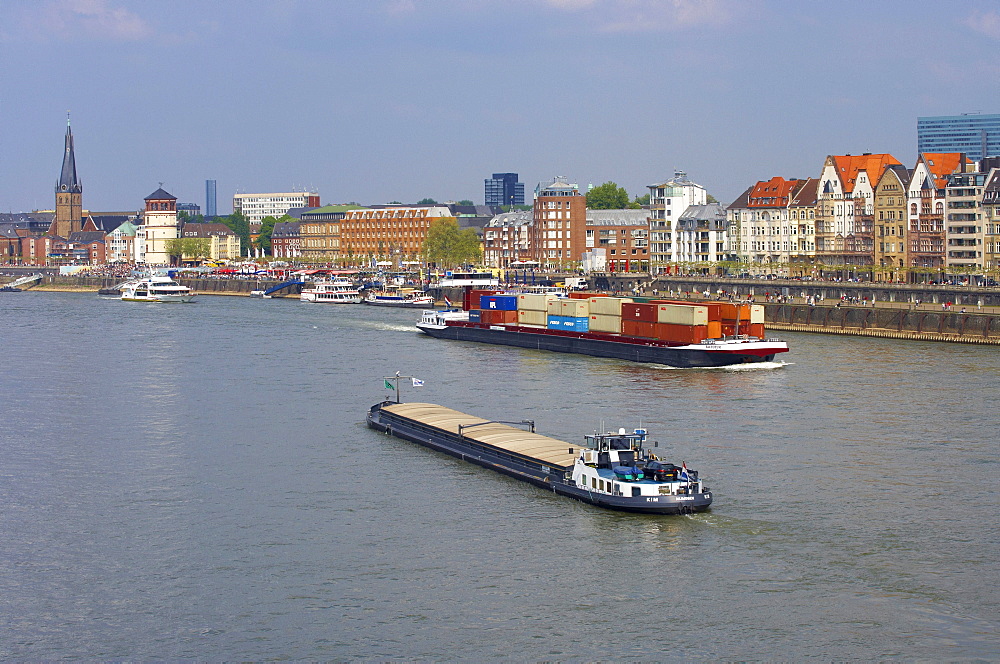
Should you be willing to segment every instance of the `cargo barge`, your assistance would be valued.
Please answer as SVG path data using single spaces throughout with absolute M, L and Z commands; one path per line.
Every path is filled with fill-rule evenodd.
M 649 514 L 684 514 L 707 510 L 712 503 L 712 495 L 696 471 L 664 462 L 644 446 L 647 435 L 645 430 L 637 429 L 632 432 L 596 433 L 585 437 L 585 445 L 578 446 L 537 434 L 531 422 L 517 423 L 531 427 L 526 432 L 507 422 L 490 421 L 434 404 L 384 401 L 371 407 L 367 415 L 368 427 L 419 444 L 571 498 L 606 509 Z
M 417 326 L 420 331 L 436 338 L 505 345 L 540 350 L 588 355 L 685 368 L 721 367 L 751 363 L 772 362 L 777 355 L 788 351 L 787 342 L 765 338 L 762 307 L 721 303 L 692 303 L 663 300 L 637 304 L 630 299 L 600 296 L 559 298 L 545 295 L 501 295 L 472 291 L 463 306 L 465 310 L 425 311 Z

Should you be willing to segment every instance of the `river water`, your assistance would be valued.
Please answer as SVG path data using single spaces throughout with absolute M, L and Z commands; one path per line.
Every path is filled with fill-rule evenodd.
M 998 516 L 1000 353 L 991 347 L 788 333 L 792 351 L 778 364 L 743 370 L 679 370 L 601 359 L 430 339 L 413 328 L 416 311 L 209 296 L 187 306 L 125 303 L 89 295 L 28 292 L 1 296 L 0 408 L 0 660 L 113 659 L 703 660 L 996 659 L 1000 654 L 1000 522 Z M 365 428 L 365 409 L 387 395 L 382 378 L 398 372 L 425 380 L 424 388 L 403 387 L 403 400 L 433 402 L 496 420 L 534 419 L 539 432 L 572 442 L 600 427 L 646 427 L 666 458 L 699 470 L 716 497 L 710 513 L 679 517 L 634 516 L 590 507 Z

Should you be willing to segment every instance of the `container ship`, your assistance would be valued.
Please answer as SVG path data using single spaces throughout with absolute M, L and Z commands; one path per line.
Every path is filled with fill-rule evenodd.
M 577 500 L 607 509 L 650 514 L 684 514 L 707 510 L 712 503 L 712 493 L 702 482 L 697 471 L 688 469 L 685 462 L 679 467 L 658 458 L 657 454 L 645 448 L 647 432 L 642 429 L 593 434 L 584 437 L 584 445 L 577 446 L 535 433 L 533 421 L 516 423 L 531 426 L 528 431 L 517 428 L 512 422 L 490 421 L 435 404 L 384 401 L 371 407 L 367 415 L 368 427 L 419 444 Z
M 432 337 L 620 359 L 683 368 L 718 367 L 773 361 L 777 355 L 788 351 L 787 342 L 765 338 L 763 305 L 710 302 L 695 303 L 662 299 L 643 302 L 593 293 L 570 293 L 568 297 L 531 293 L 510 294 L 470 289 L 465 292 L 462 310 L 425 311 L 416 328 Z

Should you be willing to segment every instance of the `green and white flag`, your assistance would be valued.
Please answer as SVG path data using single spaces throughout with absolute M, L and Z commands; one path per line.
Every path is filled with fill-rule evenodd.
M 385 389 L 394 390 L 395 388 L 394 384 L 388 379 L 384 379 L 384 383 Z

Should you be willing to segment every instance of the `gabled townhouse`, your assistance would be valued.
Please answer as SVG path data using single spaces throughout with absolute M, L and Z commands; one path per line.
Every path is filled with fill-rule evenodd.
M 727 207 L 728 231 L 731 235 L 729 244 L 730 250 L 740 262 L 766 266 L 770 269 L 786 270 L 793 262 L 792 258 L 798 251 L 799 223 L 793 223 L 791 216 L 793 203 L 797 194 L 810 183 L 815 187 L 817 180 L 789 179 L 776 176 L 766 181 L 759 181 Z M 814 196 L 806 195 L 803 200 L 814 201 Z M 799 206 L 795 208 L 796 217 L 802 205 L 801 201 Z
M 933 274 L 942 270 L 945 264 L 945 194 L 948 178 L 951 174 L 965 172 L 972 167 L 964 153 L 924 153 L 919 155 L 911 175 L 907 190 L 908 202 L 908 266 L 911 271 L 910 281 L 922 281 L 927 279 L 927 274 Z
M 984 249 L 983 264 L 984 270 L 994 282 L 1000 277 L 1000 168 L 991 168 L 986 178 L 983 195 L 982 207 L 984 230 Z
M 886 167 L 901 164 L 892 155 L 881 153 L 865 153 L 861 155 L 827 156 L 820 177 L 816 215 L 816 247 L 817 259 L 828 266 L 835 266 L 851 273 L 870 270 L 874 260 L 874 187 L 881 178 Z
M 275 224 L 271 235 L 272 255 L 276 258 L 297 258 L 301 256 L 301 239 L 300 230 L 301 222 L 296 221 L 294 222 L 280 222 Z
M 789 219 L 791 235 L 790 241 L 791 247 L 789 258 L 789 277 L 815 276 L 816 250 L 815 215 L 818 196 L 819 179 L 815 178 L 806 178 L 793 195 L 789 208 Z
M 908 258 L 907 218 L 908 186 L 911 178 L 909 170 L 901 165 L 890 165 L 885 168 L 875 188 L 874 195 L 874 203 L 873 280 L 887 282 L 906 281 Z
M 130 221 L 125 221 L 106 235 L 106 258 L 108 263 L 129 262 L 136 262 L 136 238 L 138 226 Z

